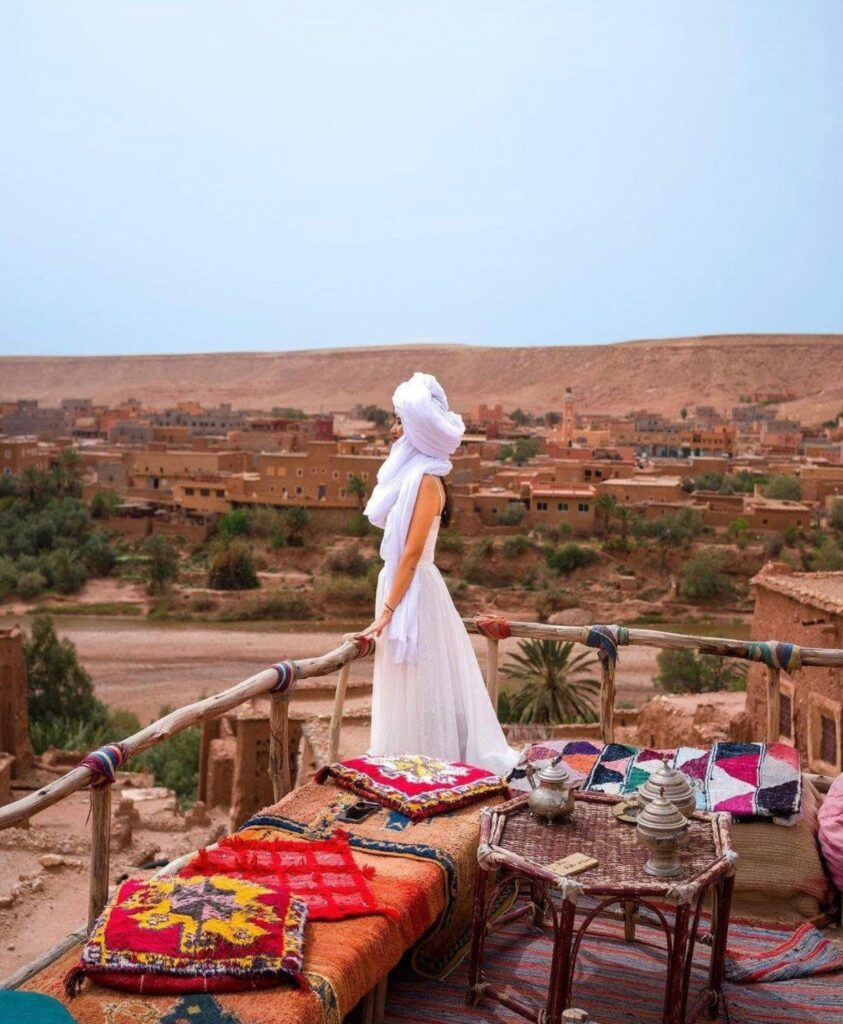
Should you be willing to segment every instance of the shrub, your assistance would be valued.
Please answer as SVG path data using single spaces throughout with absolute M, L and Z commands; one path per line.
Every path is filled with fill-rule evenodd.
M 287 620 L 299 621 L 314 618 L 315 613 L 306 595 L 296 592 L 276 592 L 257 595 L 237 607 L 226 609 L 220 617 L 222 621 Z
M 465 546 L 465 542 L 463 536 L 451 528 L 441 529 L 438 535 L 437 542 L 437 547 L 443 551 L 461 554 L 464 550 Z
M 369 569 L 369 562 L 360 552 L 356 545 L 342 548 L 332 553 L 325 561 L 324 570 L 330 573 L 350 576 L 356 578 L 365 576 Z
M 208 585 L 211 589 L 228 590 L 244 590 L 257 588 L 260 584 L 256 573 L 252 549 L 246 541 L 240 538 L 236 538 L 220 545 L 212 553 L 209 564 Z
M 768 498 L 780 500 L 786 500 L 799 501 L 801 498 L 801 487 L 799 482 L 796 478 L 784 475 L 773 475 L 763 489 L 763 495 Z
M 114 491 L 108 490 L 96 492 L 91 499 L 90 508 L 91 517 L 95 519 L 109 518 L 121 504 L 121 499 Z
M 207 595 L 200 595 L 192 596 L 189 602 L 189 607 L 191 611 L 198 613 L 208 612 L 216 610 L 219 606 L 218 602 L 213 598 Z
M 699 513 L 687 507 L 675 515 L 662 516 L 653 520 L 638 520 L 633 523 L 632 530 L 635 537 L 655 539 L 671 547 L 679 547 L 688 543 L 696 536 L 702 532 L 703 526 Z
M 666 649 L 659 652 L 657 659 L 658 669 L 655 681 L 659 688 L 670 693 L 698 693 L 724 690 L 741 691 L 746 689 L 747 664 L 743 662 L 714 655 L 697 654 L 695 650 L 672 650 Z
M 579 600 L 573 592 L 552 585 L 544 587 L 536 592 L 535 608 L 538 620 L 542 622 L 547 621 L 551 615 L 558 611 L 579 606 Z
M 47 581 L 41 573 L 36 571 L 24 572 L 18 579 L 17 584 L 17 591 L 20 597 L 27 601 L 36 598 L 46 589 Z
M 219 534 L 224 537 L 242 537 L 247 535 L 250 531 L 250 518 L 248 513 L 242 509 L 234 509 L 219 518 L 216 523 L 216 529 Z
M 347 530 L 350 535 L 357 537 L 365 537 L 370 531 L 371 525 L 366 517 L 359 511 L 355 511 L 349 518 Z
M 811 564 L 810 568 L 815 571 L 839 571 L 843 570 L 843 551 L 835 541 L 830 538 L 814 554 L 811 559 Z
M 778 536 L 772 536 L 766 540 L 764 548 L 765 554 L 768 559 L 774 559 L 780 555 L 784 544 L 783 538 Z
M 61 548 L 52 553 L 50 560 L 54 588 L 60 593 L 65 594 L 74 593 L 80 589 L 87 579 L 87 574 L 84 564 L 77 558 L 73 557 L 67 549 Z
M 18 574 L 15 565 L 10 559 L 4 558 L 0 558 L 0 600 L 6 595 L 17 591 L 18 583 Z
M 147 591 L 151 594 L 164 594 L 178 577 L 178 554 L 171 542 L 161 535 L 153 535 L 144 544 L 142 550 L 146 558 L 146 581 Z
M 351 605 L 374 605 L 376 590 L 376 581 L 371 574 L 364 578 L 357 579 L 347 576 L 324 576 L 317 581 L 315 588 L 316 596 L 322 601 L 329 603 Z
M 102 531 L 96 530 L 89 535 L 82 546 L 81 555 L 89 574 L 98 577 L 104 577 L 110 575 L 117 563 L 117 552 Z
M 520 525 L 526 513 L 526 509 L 525 505 L 519 502 L 512 502 L 504 510 L 497 513 L 495 517 L 496 524 L 504 526 L 515 526 Z
M 843 533 L 843 499 L 839 498 L 832 499 L 829 515 L 829 526 L 838 533 Z
M 592 548 L 572 541 L 562 545 L 547 555 L 547 565 L 558 574 L 567 574 L 578 568 L 592 564 L 597 558 L 597 552 Z
M 283 515 L 284 528 L 286 541 L 289 546 L 303 546 L 311 527 L 311 519 L 305 508 L 295 506 L 287 509 Z
M 724 561 L 723 556 L 709 549 L 704 549 L 686 561 L 682 567 L 680 581 L 680 593 L 682 597 L 694 601 L 708 601 L 731 596 L 733 592 L 732 584 L 722 571 Z
M 532 549 L 532 544 L 527 536 L 520 534 L 515 536 L 504 538 L 502 545 L 502 554 L 505 559 L 513 559 L 522 557 Z
M 132 760 L 132 767 L 141 770 L 152 771 L 157 784 L 174 790 L 182 803 L 189 804 L 195 800 L 198 782 L 200 743 L 200 731 L 198 727 L 191 727 L 168 738 Z M 169 707 L 161 707 L 158 717 L 163 717 L 173 710 Z

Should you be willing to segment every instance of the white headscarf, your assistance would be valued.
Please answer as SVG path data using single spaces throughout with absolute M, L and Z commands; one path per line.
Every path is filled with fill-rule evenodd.
M 447 397 L 439 382 L 432 375 L 416 372 L 410 379 L 399 385 L 393 396 L 393 404 L 403 426 L 403 436 L 393 444 L 389 455 L 378 472 L 377 482 L 364 511 L 371 523 L 385 529 L 380 551 L 386 569 L 385 594 L 389 594 L 406 541 L 422 477 L 427 474 L 445 477 L 453 467 L 448 458 L 460 445 L 465 429 L 462 417 L 448 409 Z M 395 644 L 396 662 L 415 662 L 417 658 L 418 612 L 418 579 L 415 574 L 407 591 L 396 608 L 386 634 Z

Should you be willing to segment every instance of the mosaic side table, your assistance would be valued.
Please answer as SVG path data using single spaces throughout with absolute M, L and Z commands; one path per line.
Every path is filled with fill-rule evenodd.
M 665 934 L 668 955 L 663 1024 L 682 1024 L 697 1020 L 704 1011 L 715 1020 L 723 1000 L 722 984 L 736 856 L 731 847 L 728 815 L 693 814 L 687 845 L 679 852 L 683 871 L 676 878 L 653 878 L 643 870 L 649 852 L 639 843 L 634 826 L 619 822 L 610 812 L 618 798 L 577 792 L 574 813 L 567 822 L 550 824 L 535 818 L 528 809 L 529 793 L 495 807 L 483 809 L 474 900 L 468 1000 L 470 1005 L 491 997 L 538 1024 L 559 1024 L 570 1001 L 573 976 L 580 947 L 591 923 L 615 904 L 623 907 L 627 940 L 634 940 L 634 920 L 639 908 L 646 908 Z M 540 1007 L 507 990 L 496 988 L 483 978 L 484 941 L 489 932 L 526 915 L 538 926 L 548 919 L 553 933 L 553 952 L 546 1004 Z M 694 948 L 706 895 L 712 894 L 712 949 L 707 985 L 687 1015 L 688 993 Z M 530 900 L 493 921 L 493 908 L 513 879 L 529 886 Z M 597 858 L 598 865 L 574 877 L 563 877 L 549 870 L 546 866 L 575 852 Z M 577 901 L 582 897 L 592 897 L 581 923 L 577 925 Z

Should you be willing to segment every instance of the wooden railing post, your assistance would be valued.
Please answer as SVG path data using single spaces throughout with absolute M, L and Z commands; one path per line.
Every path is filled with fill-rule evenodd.
M 91 789 L 92 842 L 89 871 L 88 932 L 90 934 L 97 919 L 103 911 L 108 898 L 110 867 L 111 795 L 111 785 L 105 784 Z
M 350 670 L 352 662 L 347 662 L 342 667 L 339 673 L 335 695 L 335 699 L 330 727 L 328 760 L 329 764 L 336 762 L 338 758 L 340 734 L 344 711 L 344 705 Z
M 780 678 L 780 669 L 772 667 L 767 667 L 767 708 L 766 743 L 777 743 L 781 733 L 780 705 L 781 701 Z
M 615 676 L 615 665 L 606 657 L 601 663 L 600 722 L 601 738 L 604 744 L 613 743 L 614 739 Z
M 499 683 L 498 668 L 499 644 L 498 639 L 486 636 L 487 662 L 487 675 L 486 682 L 488 694 L 493 707 L 497 713 Z
M 270 732 L 269 757 L 269 774 L 271 779 L 275 802 L 279 801 L 292 790 L 290 770 L 289 728 L 289 705 L 292 692 L 291 688 L 283 692 L 271 694 L 269 726 Z

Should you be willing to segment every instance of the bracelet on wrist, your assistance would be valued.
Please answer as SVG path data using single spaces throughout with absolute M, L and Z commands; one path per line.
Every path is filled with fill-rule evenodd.
M 386 602 L 384 602 L 384 607 L 389 611 L 394 614 L 395 609 Z

